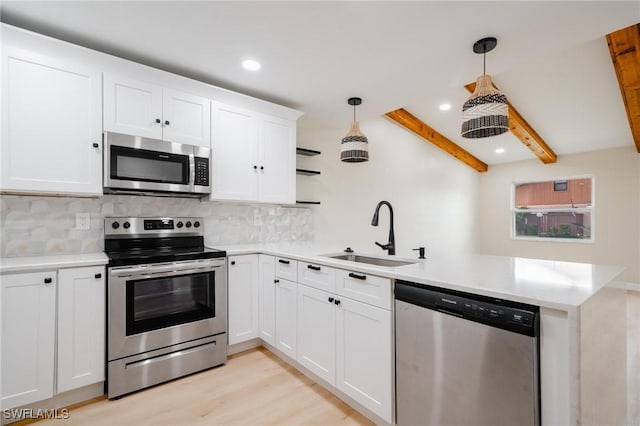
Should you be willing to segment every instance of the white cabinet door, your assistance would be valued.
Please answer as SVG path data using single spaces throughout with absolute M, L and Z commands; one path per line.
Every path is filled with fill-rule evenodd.
M 274 203 L 295 203 L 296 185 L 296 177 L 295 172 L 296 164 L 295 160 L 296 146 L 296 122 L 266 115 L 260 113 L 259 120 L 258 136 L 259 194 L 259 201 Z
M 54 388 L 54 363 L 56 284 L 56 271 L 0 276 L 2 293 L 1 298 L 2 303 L 1 332 L 2 408 L 11 408 L 52 397 Z
M 282 279 L 280 279 L 276 286 L 276 348 L 293 359 L 296 359 L 297 343 L 297 283 Z
M 81 64 L 69 63 L 20 49 L 3 46 L 2 105 L 2 135 L 0 189 L 9 192 L 58 193 L 86 195 L 102 195 L 101 104 L 101 72 Z
M 259 287 L 259 304 L 260 308 L 259 321 L 259 338 L 275 347 L 275 285 L 276 285 L 274 256 L 265 255 L 259 255 L 259 278 L 260 282 Z
M 104 266 L 62 269 L 58 272 L 57 353 L 57 392 L 59 393 L 91 384 L 104 381 L 105 351 L 105 275 Z
M 211 101 L 208 99 L 177 91 L 168 89 L 163 89 L 163 139 L 167 141 L 200 146 L 209 148 L 211 144 L 211 109 Z
M 257 122 L 257 113 L 221 104 L 213 103 L 212 144 L 212 190 L 211 199 L 220 199 L 254 201 L 258 200 Z
M 162 87 L 120 76 L 104 74 L 104 129 L 108 131 L 158 139 L 162 139 L 163 131 L 162 117 L 163 117 Z
M 335 343 L 336 339 L 335 318 L 336 314 L 335 295 L 303 285 L 298 285 L 298 318 L 297 361 L 324 380 L 335 386 Z
M 250 255 L 230 256 L 228 259 L 228 290 L 229 344 L 234 344 L 249 340 L 258 337 L 259 329 L 259 294 L 258 290 L 259 278 L 258 255 Z
M 337 315 L 337 343 L 336 347 L 337 373 L 337 388 L 363 405 L 388 422 L 392 422 L 392 357 L 391 312 L 383 309 L 338 296 L 340 303 Z

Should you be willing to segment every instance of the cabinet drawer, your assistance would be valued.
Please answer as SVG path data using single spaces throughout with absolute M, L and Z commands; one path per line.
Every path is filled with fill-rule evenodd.
M 296 282 L 297 278 L 298 261 L 289 259 L 277 257 L 275 262 L 275 273 L 276 277 L 285 279 Z
M 386 309 L 391 309 L 391 279 L 371 275 L 364 273 L 342 270 L 338 270 L 336 278 L 336 293 L 349 298 Z
M 330 267 L 317 264 L 302 262 L 298 262 L 298 282 L 306 285 L 332 293 L 335 293 L 335 278 L 337 270 Z

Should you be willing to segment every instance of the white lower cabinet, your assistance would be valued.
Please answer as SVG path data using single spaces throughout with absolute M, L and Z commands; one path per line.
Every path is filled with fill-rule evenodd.
M 258 337 L 259 331 L 259 277 L 258 254 L 229 256 L 228 261 L 228 341 L 230 345 L 246 341 Z
M 275 297 L 276 307 L 275 322 L 276 342 L 275 347 L 293 359 L 296 359 L 297 349 L 297 296 L 298 284 L 294 282 L 283 279 L 277 279 L 275 290 Z
M 262 340 L 275 347 L 276 322 L 275 324 L 275 308 L 276 304 L 275 297 L 275 261 L 274 257 L 267 255 L 259 255 L 260 280 L 259 287 L 259 336 Z
M 392 383 L 393 379 L 392 360 L 393 346 L 391 328 L 391 311 L 383 309 L 343 297 L 338 296 L 340 303 L 336 320 L 336 362 L 337 366 L 336 383 L 337 388 L 388 422 L 392 422 L 393 404 Z
M 303 285 L 298 286 L 298 362 L 312 372 L 385 420 L 391 423 L 393 402 L 392 385 L 392 356 L 391 311 Z
M 79 268 L 68 268 L 41 272 L 4 275 L 0 277 L 2 292 L 1 329 L 2 408 L 11 408 L 47 399 L 56 394 L 103 381 L 105 364 L 105 286 L 103 266 Z
M 330 384 L 335 386 L 336 346 L 336 313 L 335 296 L 329 293 L 303 285 L 299 285 L 298 290 L 298 354 L 297 361 L 302 365 Z
M 43 272 L 8 275 L 0 277 L 2 290 L 2 331 L 1 336 L 2 408 L 12 408 L 52 397 L 54 388 L 54 364 L 56 297 L 56 270 Z
M 86 267 L 82 268 L 63 269 L 59 271 L 57 326 L 58 330 L 57 341 L 57 392 L 60 393 L 104 380 L 105 360 L 105 293 L 104 267 Z

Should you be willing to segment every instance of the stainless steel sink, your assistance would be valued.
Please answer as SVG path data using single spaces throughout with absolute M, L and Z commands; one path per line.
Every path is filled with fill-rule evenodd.
M 352 254 L 341 254 L 339 255 L 329 255 L 325 257 L 327 257 L 335 259 L 351 261 L 352 262 L 363 263 L 381 266 L 394 267 L 418 263 L 415 261 L 410 261 L 390 259 L 379 258 L 360 255 Z

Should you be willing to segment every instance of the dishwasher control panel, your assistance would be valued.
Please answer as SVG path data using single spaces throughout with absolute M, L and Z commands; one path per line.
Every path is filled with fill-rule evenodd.
M 404 301 L 458 317 L 530 336 L 537 336 L 539 308 L 535 306 L 477 295 L 420 284 L 396 280 L 395 299 Z

